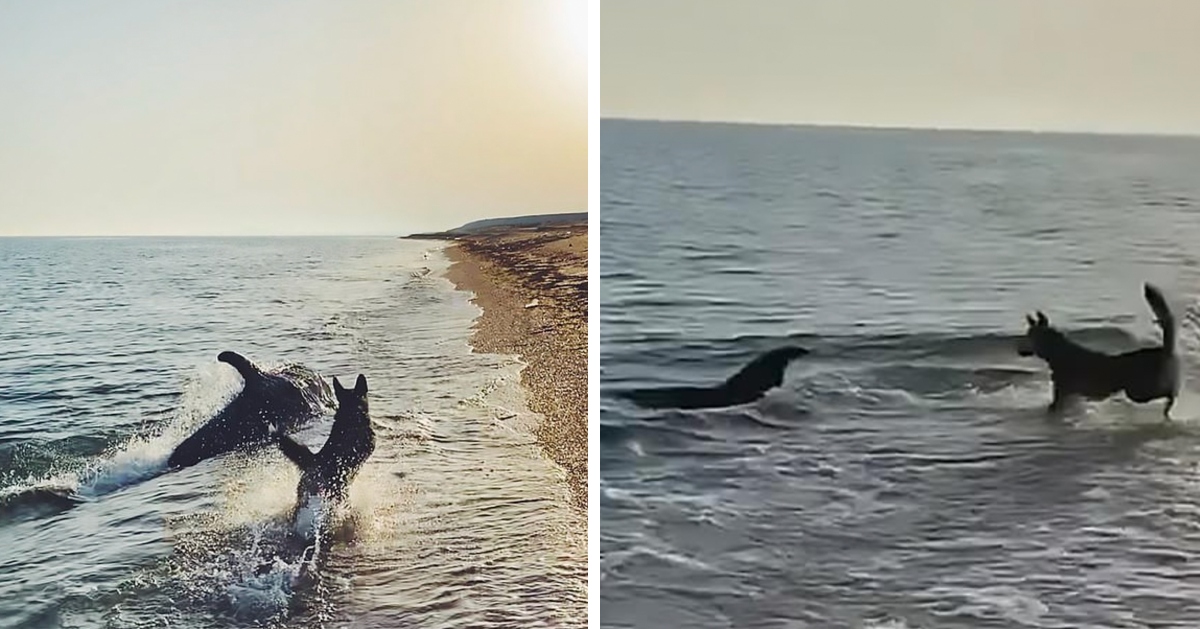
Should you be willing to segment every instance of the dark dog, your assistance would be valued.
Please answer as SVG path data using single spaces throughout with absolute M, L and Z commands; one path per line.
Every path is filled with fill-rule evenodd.
M 188 467 L 209 458 L 235 450 L 244 450 L 269 444 L 275 432 L 293 428 L 306 421 L 321 416 L 331 400 L 328 386 L 317 374 L 299 365 L 291 365 L 278 370 L 264 371 L 244 356 L 232 351 L 219 353 L 218 360 L 234 367 L 242 377 L 244 384 L 242 391 L 222 410 L 176 447 L 168 459 L 168 466 L 172 468 Z
M 371 425 L 367 397 L 367 380 L 360 374 L 353 389 L 345 389 L 335 377 L 333 381 L 334 391 L 339 404 L 331 431 L 321 450 L 315 453 L 285 435 L 279 435 L 279 448 L 301 470 L 301 478 L 297 490 L 298 506 L 303 504 L 309 496 L 319 496 L 338 503 L 346 499 L 349 485 L 375 448 L 375 436 Z
M 769 351 L 757 357 L 737 373 L 719 385 L 708 387 L 674 387 L 634 390 L 620 394 L 641 406 L 647 408 L 668 408 L 691 409 L 728 407 L 752 402 L 762 397 L 766 391 L 781 384 L 785 370 L 791 361 L 809 353 L 806 349 L 799 347 L 785 347 Z
M 1148 282 L 1144 287 L 1144 295 L 1162 331 L 1162 345 L 1113 355 L 1086 348 L 1070 340 L 1061 332 L 1052 327 L 1046 315 L 1039 311 L 1036 317 L 1027 316 L 1027 332 L 1018 345 L 1018 353 L 1023 356 L 1037 356 L 1049 364 L 1053 386 L 1053 399 L 1049 407 L 1050 412 L 1058 412 L 1070 398 L 1080 397 L 1097 401 L 1123 391 L 1130 400 L 1141 404 L 1165 397 L 1164 418 L 1170 419 L 1169 413 L 1180 391 L 1180 365 L 1175 352 L 1176 322 L 1161 292 Z

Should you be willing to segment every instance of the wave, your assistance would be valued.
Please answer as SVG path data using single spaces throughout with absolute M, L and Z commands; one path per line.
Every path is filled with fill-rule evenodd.
M 213 363 L 203 367 L 185 383 L 181 403 L 165 425 L 148 434 L 135 434 L 118 445 L 91 456 L 62 451 L 51 453 L 49 461 L 39 461 L 32 457 L 22 461 L 14 454 L 13 469 L 0 488 L 0 517 L 38 516 L 50 508 L 67 509 L 81 502 L 97 498 L 156 477 L 166 471 L 168 458 L 175 447 L 187 437 L 195 426 L 211 417 L 228 403 L 240 389 L 240 379 L 233 371 Z
M 624 442 L 637 438 L 648 437 L 670 440 L 680 438 L 704 441 L 715 441 L 715 437 L 708 436 L 701 431 L 683 426 L 672 425 L 668 423 L 653 423 L 645 421 L 625 422 L 618 424 L 602 422 L 600 426 L 600 439 L 602 444 L 612 444 Z
M 166 471 L 168 456 L 183 438 L 161 437 L 150 439 L 135 437 L 111 452 L 85 461 L 76 468 L 51 471 L 39 476 L 28 476 L 0 488 L 0 516 L 17 517 L 24 515 L 37 516 L 52 508 L 64 510 L 84 502 L 148 480 Z
M 313 568 L 316 546 L 296 538 L 290 525 L 281 516 L 264 521 L 254 522 L 227 529 L 212 526 L 212 522 L 196 522 L 196 528 L 188 532 L 186 543 L 180 546 L 170 573 L 157 578 L 162 581 L 151 585 L 156 589 L 165 591 L 178 603 L 208 612 L 214 611 L 238 622 L 259 625 L 273 625 L 285 620 L 297 602 L 297 596 L 312 591 L 321 577 Z

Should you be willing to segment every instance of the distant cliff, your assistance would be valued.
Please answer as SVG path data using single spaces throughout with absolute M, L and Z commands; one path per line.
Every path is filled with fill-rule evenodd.
M 516 227 L 533 228 L 543 226 L 557 225 L 587 222 L 587 212 L 574 213 L 546 214 L 486 219 L 474 221 L 453 229 L 442 232 L 417 233 L 402 237 L 410 239 L 452 239 L 463 236 L 475 234 L 495 229 Z

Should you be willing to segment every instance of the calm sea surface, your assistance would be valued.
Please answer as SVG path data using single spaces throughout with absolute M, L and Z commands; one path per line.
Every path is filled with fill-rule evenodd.
M 1200 627 L 1200 383 L 1200 309 L 1200 141 L 1188 139 L 840 129 L 607 121 L 602 124 L 601 261 L 601 476 L 602 624 L 607 627 L 933 628 L 984 627 Z M 1042 362 L 1015 355 L 1024 313 L 1039 308 L 1077 340 L 1116 350 L 1158 339 L 1140 289 L 1146 280 L 1160 283 L 1178 310 L 1187 379 L 1175 426 L 1160 425 L 1161 404 L 1134 406 L 1121 398 L 1083 406 L 1060 420 L 1047 419 L 1048 374 Z M 792 366 L 783 386 L 756 404 L 712 411 L 645 411 L 615 396 L 632 387 L 719 382 L 760 352 L 791 342 L 814 350 Z
M 0 239 L 0 522 L 0 627 L 230 627 L 234 626 L 473 627 L 585 626 L 586 618 L 586 523 L 570 509 L 562 472 L 551 465 L 534 444 L 514 358 L 471 353 L 466 341 L 478 310 L 441 275 L 448 264 L 436 243 L 379 238 L 286 239 Z M 240 377 L 214 357 L 228 348 L 264 364 L 299 363 L 351 385 L 358 373 L 367 375 L 378 446 L 352 487 L 351 507 L 314 582 L 296 581 L 298 560 L 286 551 L 298 472 L 274 450 L 213 460 L 182 471 L 162 472 L 171 449 L 241 388 Z M 309 445 L 319 446 L 332 418 L 327 416 L 299 435 Z

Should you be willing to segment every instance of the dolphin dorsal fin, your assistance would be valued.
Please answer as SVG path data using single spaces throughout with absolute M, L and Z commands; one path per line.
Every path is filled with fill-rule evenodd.
M 262 372 L 255 364 L 245 357 L 233 351 L 223 351 L 217 356 L 218 361 L 227 363 L 236 369 L 247 383 L 262 376 Z
M 807 349 L 794 346 L 790 346 L 771 350 L 758 356 L 722 384 L 725 388 L 763 392 L 774 387 L 779 386 L 782 381 L 784 373 L 793 359 L 810 353 Z

